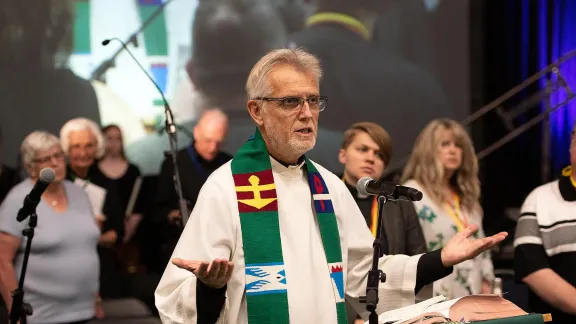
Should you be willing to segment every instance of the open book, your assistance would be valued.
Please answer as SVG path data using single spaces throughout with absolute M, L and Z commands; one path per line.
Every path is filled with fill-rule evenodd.
M 383 324 L 385 323 L 404 324 L 421 323 L 419 324 L 457 321 L 459 322 L 463 320 L 467 322 L 497 319 L 517 316 L 526 315 L 527 313 L 511 302 L 498 295 L 472 295 L 451 300 L 446 301 L 444 296 L 438 296 L 413 305 L 383 313 L 379 317 L 379 322 Z

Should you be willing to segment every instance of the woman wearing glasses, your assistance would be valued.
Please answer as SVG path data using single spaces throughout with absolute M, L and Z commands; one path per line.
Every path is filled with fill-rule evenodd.
M 96 250 L 99 238 L 99 230 L 88 198 L 81 188 L 66 180 L 66 162 L 57 137 L 46 132 L 36 131 L 27 136 L 21 146 L 21 155 L 29 177 L 12 189 L 0 207 L 0 291 L 9 311 L 12 304 L 11 292 L 17 287 L 17 283 L 23 263 L 23 256 L 26 240 L 21 231 L 28 227 L 28 219 L 22 222 L 16 221 L 16 216 L 27 194 L 32 190 L 43 168 L 52 168 L 55 172 L 55 180 L 47 187 L 36 210 L 38 221 L 32 244 L 24 285 L 25 299 L 33 307 L 33 315 L 28 318 L 28 323 L 84 323 L 101 313 L 98 294 L 99 259 Z

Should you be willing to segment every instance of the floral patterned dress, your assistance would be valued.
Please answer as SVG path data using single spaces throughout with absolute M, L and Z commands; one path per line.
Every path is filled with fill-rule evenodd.
M 474 235 L 475 238 L 484 237 L 484 233 L 482 227 L 482 216 L 481 211 L 477 212 L 459 211 L 460 207 L 449 204 L 440 206 L 429 198 L 425 191 L 419 183 L 413 180 L 409 180 L 403 185 L 415 188 L 421 191 L 425 195 L 421 201 L 415 201 L 414 204 L 423 231 L 427 246 L 429 252 L 443 248 L 448 241 L 467 223 L 470 224 L 474 223 L 478 225 L 479 229 Z M 450 299 L 481 293 L 482 280 L 492 281 L 494 277 L 494 271 L 490 253 L 487 251 L 478 256 L 474 259 L 466 261 L 454 266 L 454 271 L 449 275 L 433 283 L 433 296 L 442 295 Z M 460 217 L 456 218 L 459 213 Z

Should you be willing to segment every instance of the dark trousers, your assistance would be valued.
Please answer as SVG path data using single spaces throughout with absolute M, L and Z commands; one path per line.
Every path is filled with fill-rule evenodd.
M 350 303 L 346 303 L 346 309 L 347 313 L 348 321 L 349 324 L 353 324 L 355 321 L 355 320 L 359 318 L 359 316 L 357 312 L 348 304 Z

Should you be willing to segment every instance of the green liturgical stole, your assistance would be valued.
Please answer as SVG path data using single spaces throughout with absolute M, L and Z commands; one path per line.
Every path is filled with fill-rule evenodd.
M 298 280 L 286 276 L 282 248 L 279 224 L 278 201 L 282 197 L 277 197 L 269 154 L 260 131 L 256 130 L 255 134 L 241 147 L 232 160 L 231 166 L 237 197 L 245 260 L 245 286 L 247 302 L 248 320 L 250 324 L 270 323 L 279 324 L 290 324 L 287 292 L 291 280 Z M 326 268 L 317 271 L 325 271 L 332 281 L 337 313 L 338 324 L 347 324 L 347 318 L 345 305 L 344 276 L 340 241 L 337 220 L 326 184 L 315 166 L 306 157 L 304 166 L 307 175 L 327 262 Z

